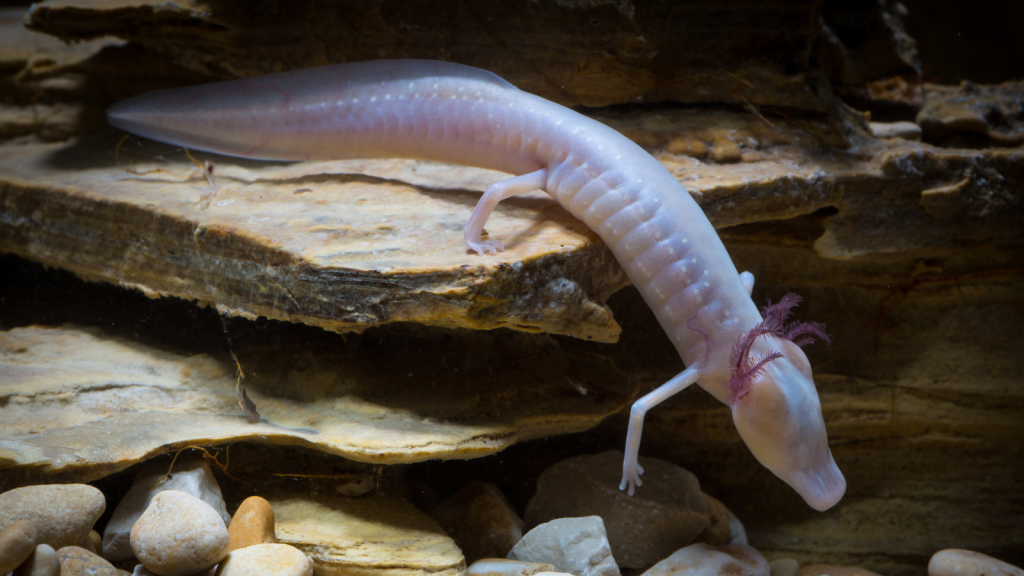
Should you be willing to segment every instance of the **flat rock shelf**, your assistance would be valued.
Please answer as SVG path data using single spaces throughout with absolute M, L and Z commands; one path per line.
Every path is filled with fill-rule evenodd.
M 203 354 L 189 356 L 113 337 L 98 329 L 67 326 L 61 328 L 27 327 L 0 332 L 0 376 L 7 401 L 0 409 L 0 491 L 22 483 L 29 474 L 59 482 L 93 480 L 161 453 L 197 445 L 217 445 L 241 441 L 304 446 L 364 463 L 391 464 L 479 457 L 499 451 L 519 441 L 586 430 L 628 405 L 637 390 L 609 359 L 589 353 L 560 350 L 551 339 L 512 334 L 501 339 L 502 354 L 490 337 L 460 332 L 440 341 L 394 334 L 372 344 L 352 342 L 336 352 L 316 356 L 295 343 L 242 347 L 226 357 Z M 242 381 L 259 414 L 259 422 L 249 423 L 236 398 L 236 383 Z M 236 371 L 236 366 L 245 366 L 244 380 Z

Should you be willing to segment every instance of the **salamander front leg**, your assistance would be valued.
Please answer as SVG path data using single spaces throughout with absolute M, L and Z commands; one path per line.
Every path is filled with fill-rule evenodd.
M 752 295 L 753 285 L 754 287 L 755 278 L 752 273 L 748 271 L 745 271 L 739 274 L 741 282 L 748 294 L 748 295 Z
M 634 403 L 631 409 L 623 467 L 623 478 L 620 486 L 620 490 L 628 489 L 628 494 L 633 495 L 636 487 L 643 485 L 639 476 L 643 474 L 643 469 L 638 463 L 638 454 L 641 438 L 643 423 L 646 412 L 650 409 L 696 382 L 699 376 L 699 363 L 695 363 L 669 381 Z
M 504 251 L 504 246 L 500 241 L 494 240 L 482 241 L 481 236 L 486 222 L 498 202 L 506 198 L 531 191 L 545 188 L 547 180 L 547 169 L 542 169 L 537 171 L 498 182 L 488 187 L 476 206 L 464 229 L 464 238 L 468 248 L 475 251 L 481 255 L 485 253 L 495 254 L 499 251 Z

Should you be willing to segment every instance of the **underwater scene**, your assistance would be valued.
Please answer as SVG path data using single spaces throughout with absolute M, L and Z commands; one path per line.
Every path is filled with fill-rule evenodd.
M 1024 116 L 1023 5 L 997 0 L 977 3 L 813 0 L 688 2 L 619 0 L 407 1 L 47 0 L 0 4 L 0 576 L 1024 576 Z

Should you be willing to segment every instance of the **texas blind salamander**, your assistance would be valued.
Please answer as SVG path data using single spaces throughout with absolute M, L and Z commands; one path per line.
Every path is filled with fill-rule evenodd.
M 484 224 L 498 201 L 540 188 L 603 238 L 658 319 L 688 368 L 632 405 L 621 485 L 632 494 L 641 481 L 637 459 L 644 416 L 649 409 L 695 382 L 730 407 L 737 430 L 757 459 L 802 495 L 811 506 L 822 511 L 837 503 L 845 491 L 845 481 L 829 450 L 820 404 L 807 359 L 800 348 L 813 334 L 824 338 L 823 326 L 815 324 L 786 325 L 787 315 L 800 299 L 792 294 L 761 314 L 750 298 L 754 276 L 739 274 L 713 227 L 683 186 L 647 152 L 615 130 L 567 108 L 519 90 L 494 74 L 468 66 L 436 61 L 396 60 L 333 65 L 144 94 L 118 103 L 107 111 L 110 123 L 134 134 L 189 148 L 254 159 L 319 160 L 354 158 L 418 158 L 500 170 L 515 176 L 487 188 L 463 231 L 468 247 L 482 255 L 504 250 L 500 241 L 481 239 Z

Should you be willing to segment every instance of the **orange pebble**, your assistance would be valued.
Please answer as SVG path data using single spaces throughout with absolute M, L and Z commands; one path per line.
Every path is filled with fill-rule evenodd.
M 274 513 L 272 508 L 268 501 L 258 496 L 252 496 L 243 501 L 233 516 L 228 528 L 229 540 L 229 550 L 233 551 L 239 549 L 258 544 L 276 543 Z

